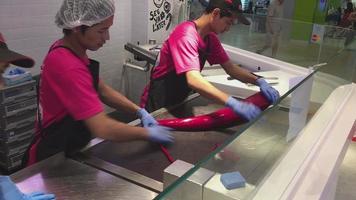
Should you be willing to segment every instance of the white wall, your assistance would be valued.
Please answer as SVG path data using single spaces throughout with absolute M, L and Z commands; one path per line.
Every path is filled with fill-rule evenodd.
M 147 29 L 148 19 L 148 0 L 132 0 L 132 11 L 131 15 L 132 21 L 132 33 L 131 42 L 135 44 L 138 42 L 141 44 L 143 44 L 147 42 L 147 35 L 148 27 Z
M 9 47 L 35 59 L 36 63 L 35 67 L 30 70 L 34 74 L 38 74 L 44 57 L 46 54 L 50 45 L 56 40 L 62 37 L 61 29 L 55 26 L 54 21 L 54 17 L 61 4 L 62 0 L 0 0 L 0 30 L 3 34 Z M 95 52 L 89 52 L 90 57 L 101 62 L 101 78 L 107 83 L 117 89 L 119 89 L 119 86 L 122 64 L 129 53 L 123 48 L 126 42 L 131 41 L 132 25 L 132 17 L 137 20 L 131 9 L 133 3 L 135 7 L 141 5 L 142 0 L 115 0 L 116 4 L 116 11 L 114 24 L 110 30 L 111 38 L 104 47 Z M 135 36 L 135 41 L 144 36 L 140 35 Z M 139 29 L 134 29 L 135 33 L 140 33 Z M 138 20 L 142 22 L 145 20 Z
M 63 36 L 61 30 L 54 25 L 54 17 L 61 4 L 62 0 L 0 0 L 0 32 L 2 32 L 10 48 L 35 58 L 36 63 L 35 67 L 31 70 L 33 74 L 38 74 L 43 59 L 48 50 L 49 46 L 56 40 Z M 90 57 L 101 62 L 101 75 L 104 80 L 111 85 L 117 86 L 117 80 L 119 77 L 123 60 L 126 56 L 126 52 L 123 48 L 124 44 L 131 39 L 131 0 L 116 0 L 116 11 L 114 24 L 110 30 L 111 38 L 102 49 L 95 52 L 89 52 Z

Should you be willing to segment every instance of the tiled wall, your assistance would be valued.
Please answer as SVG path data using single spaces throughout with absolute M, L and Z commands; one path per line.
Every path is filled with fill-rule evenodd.
M 44 57 L 47 52 L 50 44 L 62 36 L 61 30 L 54 25 L 54 17 L 61 4 L 62 0 L 0 0 L 0 31 L 5 37 L 10 48 L 35 58 L 36 63 L 35 67 L 30 71 L 34 74 L 38 74 L 40 70 L 40 66 Z M 111 35 L 111 39 L 106 43 L 104 47 L 95 52 L 88 52 L 90 57 L 101 62 L 101 78 L 107 83 L 117 89 L 119 88 L 122 65 L 126 58 L 131 56 L 124 48 L 124 44 L 129 41 L 145 41 L 145 36 L 146 32 L 146 28 L 142 29 L 145 25 L 146 21 L 141 19 L 146 19 L 144 10 L 146 10 L 147 0 L 115 0 L 116 6 L 116 11 L 114 24 L 110 30 Z M 135 85 L 130 85 L 135 91 Z M 135 13 L 131 12 L 134 7 Z M 134 20 L 135 24 L 132 23 Z

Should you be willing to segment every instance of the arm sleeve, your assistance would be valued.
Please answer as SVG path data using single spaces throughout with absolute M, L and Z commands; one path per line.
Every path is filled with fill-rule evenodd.
M 198 47 L 198 42 L 196 38 L 185 35 L 178 40 L 170 39 L 169 41 L 169 45 L 172 57 L 173 62 L 175 67 L 176 73 L 179 74 L 189 71 L 194 70 L 200 70 L 200 63 Z

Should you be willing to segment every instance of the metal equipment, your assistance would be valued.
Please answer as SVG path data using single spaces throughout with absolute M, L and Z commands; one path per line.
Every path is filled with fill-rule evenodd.
M 128 51 L 134 54 L 135 55 L 135 59 L 147 61 L 150 64 L 155 65 L 157 54 L 151 51 L 145 49 L 137 45 L 135 45 L 131 43 L 126 43 L 128 44 L 125 44 L 124 48 Z
M 34 125 L 37 107 L 36 86 L 36 81 L 32 80 L 19 84 L 1 89 L 0 92 L 0 112 L 1 116 L 0 121 L 0 167 L 7 171 L 11 171 L 21 166 L 22 158 L 31 141 L 34 131 Z
M 134 78 L 138 78 L 136 75 L 140 75 L 140 77 L 144 76 L 145 83 L 141 81 L 139 82 L 145 85 L 147 83 L 149 74 L 148 72 L 150 71 L 151 67 L 155 65 L 156 59 L 158 52 L 153 50 L 156 50 L 157 45 L 150 45 L 142 46 L 136 45 L 129 43 L 128 43 L 123 47 L 128 51 L 134 54 L 134 60 L 128 59 L 127 59 L 123 65 L 123 68 L 121 72 L 121 77 L 119 85 L 119 87 L 123 92 L 125 95 L 132 99 L 135 99 L 134 95 L 138 95 L 137 94 L 133 95 L 131 94 L 132 92 L 130 88 L 130 81 L 134 81 L 135 80 L 130 80 L 128 72 L 131 72 L 127 69 L 131 69 L 134 71 L 139 72 L 141 73 L 136 73 Z M 143 65 L 145 66 L 139 66 L 143 64 L 135 62 L 136 61 L 143 61 L 147 62 Z

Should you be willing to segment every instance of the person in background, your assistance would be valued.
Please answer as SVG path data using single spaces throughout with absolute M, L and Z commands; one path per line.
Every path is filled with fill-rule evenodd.
M 347 8 L 345 11 L 341 21 L 344 21 L 344 27 L 346 28 L 345 35 L 344 47 L 347 48 L 352 43 L 355 33 L 356 28 L 355 17 L 354 7 L 352 2 L 348 2 L 350 3 L 347 3 Z
M 350 20 L 349 21 L 349 17 L 354 10 L 353 3 L 348 1 L 347 6 L 342 15 L 341 18 L 339 26 L 345 28 L 349 28 L 352 24 Z
M 245 13 L 252 14 L 253 14 L 253 9 L 254 5 L 253 7 L 253 1 L 251 0 L 249 0 L 248 3 L 247 9 L 246 9 Z
M 355 34 L 356 26 L 356 12 L 354 11 L 349 14 L 348 19 L 350 22 L 351 23 L 350 28 L 346 33 L 345 37 L 344 46 L 345 48 L 349 47 L 353 40 L 354 36 L 356 33 Z
M 336 25 L 339 26 L 341 19 L 342 12 L 341 7 L 338 7 L 336 13 Z
M 284 0 L 274 0 L 269 6 L 268 8 L 266 20 L 266 34 L 265 45 L 260 49 L 256 51 L 256 53 L 261 54 L 266 50 L 270 48 L 272 49 L 272 55 L 271 55 L 273 58 L 276 57 L 277 52 L 279 45 L 279 40 L 282 29 L 281 19 L 283 16 L 283 4 Z
M 25 194 L 20 191 L 8 176 L 0 176 L 0 199 L 3 200 L 54 200 L 55 196 L 52 194 L 46 194 L 42 192 L 37 192 L 29 194 Z M 4 38 L 0 32 L 0 73 L 2 74 L 9 66 L 11 64 L 22 67 L 29 68 L 34 66 L 34 60 L 29 57 L 23 55 L 13 51 L 8 48 Z
M 240 0 L 210 0 L 205 12 L 196 20 L 183 22 L 175 28 L 163 45 L 158 58 L 156 66 L 152 69 L 151 80 L 142 94 L 140 106 L 145 108 L 151 112 L 162 107 L 168 107 L 182 102 L 189 94 L 193 90 L 202 95 L 202 96 L 229 107 L 236 113 L 248 120 L 252 120 L 260 113 L 260 109 L 253 105 L 236 99 L 220 90 L 215 87 L 202 77 L 201 72 L 204 66 L 206 60 L 211 64 L 220 64 L 225 71 L 232 77 L 242 81 L 259 85 L 264 95 L 266 95 L 271 102 L 276 102 L 279 97 L 278 91 L 273 88 L 262 78 L 256 76 L 237 65 L 232 63 L 218 38 L 217 34 L 223 33 L 229 30 L 233 23 L 237 20 L 241 23 L 248 24 L 250 23 L 241 13 L 241 4 Z
M 350 20 L 352 22 L 356 22 L 356 11 L 354 11 L 351 13 L 350 14 L 348 18 L 348 20 Z
M 63 30 L 64 37 L 54 42 L 44 60 L 41 70 L 39 89 L 39 102 L 37 132 L 24 161 L 29 165 L 62 151 L 68 156 L 86 146 L 93 136 L 117 142 L 135 140 L 146 140 L 161 143 L 172 143 L 173 139 L 169 128 L 160 126 L 156 121 L 146 110 L 141 108 L 116 91 L 99 78 L 99 62 L 88 58 L 87 51 L 97 51 L 110 39 L 109 30 L 113 23 L 115 9 L 113 0 L 64 0 L 55 18 L 56 25 Z M 102 103 L 117 109 L 121 109 L 130 113 L 136 113 L 141 120 L 144 127 L 133 127 L 115 120 L 105 114 Z

